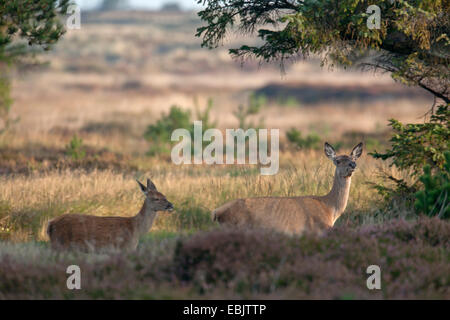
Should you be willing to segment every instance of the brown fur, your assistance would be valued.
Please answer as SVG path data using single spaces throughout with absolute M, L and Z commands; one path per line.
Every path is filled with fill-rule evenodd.
M 169 210 L 174 207 L 166 198 L 153 187 L 149 187 L 150 182 L 148 179 L 147 187 L 140 184 L 142 190 L 146 196 L 143 206 L 137 215 L 133 217 L 102 217 L 90 215 L 70 214 L 63 215 L 54 219 L 48 223 L 47 232 L 53 249 L 76 249 L 86 252 L 110 250 L 135 250 L 138 244 L 139 237 L 148 232 L 151 227 L 158 210 Z
M 333 226 L 338 217 L 343 213 L 347 204 L 351 181 L 351 176 L 356 166 L 355 161 L 361 154 L 362 150 L 362 143 L 354 148 L 350 156 L 342 155 L 337 157 L 333 148 L 327 144 L 325 146 L 325 154 L 335 163 L 336 167 L 334 182 L 331 191 L 325 196 L 274 197 L 264 197 L 240 199 L 231 201 L 214 210 L 212 213 L 213 220 L 217 221 L 221 224 L 231 225 L 237 227 L 250 227 L 267 228 L 290 234 L 301 234 L 305 232 L 320 233 Z
M 89 215 L 68 214 L 59 217 L 49 222 L 48 229 L 48 233 L 53 249 L 60 249 L 64 248 L 73 249 L 79 249 L 83 251 L 94 251 L 101 248 L 107 249 L 109 247 L 117 249 L 134 249 L 138 240 L 134 231 L 134 225 L 132 219 L 124 217 L 101 217 Z

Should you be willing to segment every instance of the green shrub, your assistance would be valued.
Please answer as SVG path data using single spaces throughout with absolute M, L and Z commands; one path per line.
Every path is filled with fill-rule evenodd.
M 315 133 L 312 133 L 306 136 L 307 137 L 302 137 L 302 133 L 298 130 L 296 128 L 292 128 L 286 132 L 286 136 L 289 142 L 302 149 L 320 149 L 321 145 L 321 143 L 320 145 L 321 140 L 320 136 Z
M 423 183 L 424 189 L 419 191 L 415 194 L 416 198 L 415 205 L 416 210 L 430 216 L 434 216 L 436 215 L 441 218 L 448 218 L 450 214 L 449 195 L 450 197 L 450 151 L 446 151 L 444 154 L 446 160 L 444 166 L 443 170 L 438 170 L 433 174 L 429 165 L 424 166 L 424 174 L 418 179 Z
M 394 134 L 390 140 L 391 148 L 384 153 L 380 153 L 376 152 L 370 153 L 375 159 L 392 160 L 391 164 L 400 169 L 413 169 L 413 175 L 420 175 L 425 165 L 429 165 L 432 171 L 436 169 L 442 169 L 445 161 L 444 152 L 450 148 L 450 115 L 449 104 L 439 106 L 436 112 L 432 114 L 429 122 L 417 124 L 403 124 L 397 120 L 391 119 L 389 125 L 393 128 Z
M 10 81 L 5 76 L 1 76 L 0 79 L 0 135 L 8 131 L 15 120 L 12 120 L 10 114 L 11 109 L 12 101 L 10 93 Z
M 66 147 L 66 154 L 74 160 L 81 160 L 86 157 L 86 152 L 84 147 L 83 144 L 83 140 L 80 138 L 75 134 L 72 138 L 69 143 Z
M 213 107 L 213 101 L 210 97 L 210 99 L 208 99 L 207 105 L 204 111 L 201 111 L 198 106 L 198 104 L 196 101 L 195 104 L 196 116 L 197 120 L 202 122 L 202 130 L 205 131 L 209 129 L 214 128 L 217 126 L 217 122 L 211 122 L 210 115 L 210 113 Z
M 174 130 L 179 129 L 185 129 L 189 131 L 191 137 L 193 137 L 194 131 L 193 121 L 191 117 L 191 112 L 188 110 L 182 110 L 179 106 L 173 105 L 168 114 L 163 114 L 161 118 L 155 124 L 149 125 L 144 135 L 145 139 L 151 143 L 150 149 L 147 154 L 152 156 L 159 154 L 170 153 L 171 137 Z M 200 110 L 195 102 L 196 116 L 197 120 L 202 121 L 202 131 L 213 128 L 218 124 L 215 122 L 211 122 L 210 117 L 210 112 L 213 107 L 213 100 L 209 99 L 206 108 L 202 111 Z
M 171 135 L 173 131 L 179 128 L 187 129 L 192 135 L 193 129 L 191 119 L 191 115 L 189 110 L 185 111 L 175 105 L 170 108 L 169 114 L 163 114 L 161 118 L 156 123 L 149 126 L 144 134 L 145 139 L 152 143 L 148 152 L 149 155 L 154 155 L 160 153 L 165 153 L 170 152 L 170 147 Z
M 292 96 L 288 96 L 286 97 L 279 97 L 277 102 L 280 106 L 285 107 L 296 107 L 300 105 L 300 103 L 297 99 L 297 98 Z
M 390 140 L 391 147 L 383 153 L 376 152 L 368 153 L 377 159 L 387 160 L 391 160 L 390 166 L 394 166 L 401 170 L 409 172 L 413 179 L 425 173 L 423 178 L 417 179 L 411 183 L 407 183 L 404 179 L 398 179 L 388 174 L 386 178 L 394 183 L 394 188 L 390 188 L 379 184 L 374 187 L 389 201 L 400 198 L 405 199 L 410 199 L 412 203 L 418 193 L 425 190 L 424 180 L 432 183 L 426 177 L 434 176 L 444 169 L 445 159 L 444 152 L 450 149 L 450 115 L 449 104 L 438 106 L 436 112 L 432 113 L 429 122 L 417 124 L 403 124 L 397 120 L 393 119 L 390 120 L 390 125 L 395 132 Z M 428 206 L 425 202 L 418 206 L 426 211 Z M 427 188 L 435 188 L 430 185 Z
M 259 118 L 258 124 L 252 122 L 248 120 L 249 116 L 258 114 L 263 106 L 266 104 L 266 100 L 265 96 L 261 95 L 251 94 L 249 98 L 247 106 L 239 105 L 237 110 L 232 113 L 237 118 L 238 122 L 238 128 L 245 130 L 252 128 L 256 129 L 264 127 L 264 121 L 263 117 Z

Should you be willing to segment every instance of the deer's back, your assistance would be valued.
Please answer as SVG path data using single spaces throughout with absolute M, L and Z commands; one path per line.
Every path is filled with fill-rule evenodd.
M 324 204 L 319 197 L 259 197 L 233 200 L 214 210 L 213 215 L 215 220 L 222 224 L 232 225 L 240 227 L 259 227 L 272 229 L 291 234 L 300 234 L 304 232 L 320 232 L 332 226 L 330 211 Z
M 101 217 L 88 215 L 69 214 L 58 217 L 49 222 L 47 232 L 53 247 L 58 248 L 74 248 L 86 251 L 90 251 L 105 248 L 113 248 L 122 249 L 131 248 L 137 245 L 137 239 L 134 239 L 133 227 L 131 218 L 123 217 Z

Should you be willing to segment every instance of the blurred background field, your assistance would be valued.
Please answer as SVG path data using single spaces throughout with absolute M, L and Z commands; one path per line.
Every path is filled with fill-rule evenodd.
M 184 202 L 206 214 L 223 202 L 239 196 L 323 194 L 331 187 L 333 166 L 322 153 L 322 145 L 326 140 L 347 153 L 356 142 L 365 141 L 365 152 L 384 149 L 389 136 L 387 121 L 391 117 L 406 122 L 420 122 L 433 100 L 422 90 L 397 84 L 387 75 L 320 68 L 318 59 L 288 63 L 284 74 L 277 65 L 259 65 L 257 61 L 248 61 L 243 65 L 231 59 L 226 48 L 208 50 L 200 47 L 199 39 L 193 35 L 200 23 L 194 12 L 134 11 L 113 12 L 90 12 L 83 16 L 81 30 L 70 30 L 53 51 L 39 58 L 49 63 L 21 73 L 14 79 L 12 117 L 20 119 L 2 139 L 1 170 L 4 177 L 1 182 L 2 219 L 8 219 L 12 232 L 20 228 L 37 237 L 38 226 L 53 216 L 67 211 L 108 215 L 131 215 L 137 211 L 142 202 L 133 178 L 151 176 L 160 188 L 182 210 Z M 239 127 L 239 105 L 245 110 L 257 103 L 257 111 L 244 117 L 245 123 L 256 124 L 262 121 L 266 128 L 280 128 L 281 168 L 278 176 L 260 177 L 256 166 L 215 166 L 173 165 L 168 154 L 150 157 L 146 155 L 153 145 L 145 137 L 146 128 L 154 123 L 174 105 L 191 112 L 191 121 L 206 108 L 209 99 L 213 103 L 208 117 L 221 129 Z M 341 218 L 348 223 L 353 212 L 373 211 L 377 193 L 368 184 L 377 180 L 379 162 L 365 155 L 360 161 L 360 169 L 354 179 L 348 213 Z M 168 225 L 162 221 L 175 219 L 162 215 L 155 228 Z M 231 38 L 229 46 L 238 45 L 241 38 Z M 68 149 L 75 136 L 75 156 Z M 77 147 L 84 154 L 76 158 Z M 373 219 L 363 215 L 360 220 Z
M 38 57 L 42 64 L 17 70 L 14 78 L 12 96 L 14 100 L 11 117 L 18 120 L 0 139 L 0 238 L 8 242 L 37 242 L 28 246 L 46 249 L 45 225 L 50 219 L 65 213 L 130 216 L 136 214 L 144 200 L 134 179 L 150 177 L 176 208 L 175 213 L 160 213 L 137 257 L 153 245 L 175 247 L 175 238 L 218 228 L 210 219 L 210 211 L 228 200 L 249 196 L 326 194 L 331 187 L 335 167 L 323 154 L 322 145 L 327 140 L 341 152 L 349 152 L 358 141 L 365 141 L 365 149 L 354 176 L 347 210 L 337 222 L 343 235 L 348 230 L 381 223 L 394 218 L 415 220 L 417 216 L 400 202 L 394 206 L 386 207 L 373 185 L 381 182 L 381 171 L 409 180 L 409 175 L 367 155 L 369 151 L 384 151 L 391 133 L 387 125 L 391 117 L 407 123 L 420 123 L 434 100 L 423 90 L 394 83 L 390 76 L 351 70 L 321 68 L 319 59 L 291 61 L 282 73 L 277 64 L 269 65 L 250 60 L 243 64 L 230 58 L 227 49 L 243 43 L 239 36 L 230 37 L 226 46 L 211 50 L 200 47 L 200 40 L 193 35 L 200 22 L 195 12 L 171 10 L 155 11 L 131 11 L 83 12 L 81 30 L 69 30 L 53 50 Z M 209 121 L 221 129 L 262 124 L 267 128 L 280 128 L 280 172 L 273 176 L 261 176 L 256 165 L 174 165 L 169 154 L 158 151 L 157 141 L 149 139 L 149 128 L 168 115 L 173 105 L 188 112 L 190 122 L 207 114 Z M 245 287 L 241 293 L 233 283 L 233 294 L 204 288 L 202 283 L 177 292 L 164 287 L 153 296 L 144 291 L 128 296 L 153 298 L 170 297 L 202 297 L 205 292 L 213 292 L 211 297 L 296 297 L 289 287 L 283 286 L 283 294 L 277 296 L 275 288 L 255 292 Z M 444 297 L 449 291 L 417 291 L 415 297 Z M 385 293 L 385 297 L 404 297 L 393 289 L 394 293 Z M 448 252 L 437 253 L 439 262 L 448 257 Z M 373 297 L 357 290 L 354 297 Z M 4 252 L 10 252 L 13 245 L 4 244 Z M 328 297 L 346 298 L 345 293 L 333 295 Z M 319 290 L 309 296 L 320 297 Z
M 329 141 L 344 153 L 361 140 L 366 144 L 365 152 L 384 149 L 390 134 L 386 123 L 390 117 L 406 122 L 420 122 L 433 100 L 422 90 L 397 84 L 387 75 L 320 68 L 318 59 L 292 62 L 282 74 L 278 65 L 261 65 L 256 61 L 248 61 L 243 65 L 231 59 L 225 47 L 212 50 L 203 49 L 193 32 L 200 23 L 194 12 L 137 11 L 107 12 L 89 12 L 83 16 L 81 30 L 70 30 L 52 51 L 39 58 L 49 63 L 20 73 L 14 80 L 12 118 L 20 119 L 2 139 L 0 196 L 3 224 L 8 227 L 13 238 L 17 231 L 19 239 L 40 238 L 39 228 L 47 219 L 65 212 L 76 212 L 106 215 L 130 215 L 136 213 L 142 201 L 134 181 L 135 177 L 151 176 L 163 192 L 184 212 L 187 205 L 199 214 L 206 214 L 220 204 L 237 196 L 324 194 L 330 187 L 333 172 L 332 165 L 322 153 L 323 142 Z M 280 173 L 274 176 L 260 177 L 255 166 L 239 166 L 173 165 L 168 154 L 148 156 L 153 143 L 144 137 L 147 127 L 155 123 L 175 105 L 184 111 L 190 110 L 192 120 L 207 109 L 208 99 L 213 104 L 208 117 L 221 129 L 239 127 L 239 105 L 245 111 L 257 104 L 257 111 L 244 116 L 245 123 L 280 129 Z M 353 182 L 348 211 L 341 219 L 348 223 L 353 215 L 375 210 L 376 193 L 368 184 L 377 182 L 378 166 L 387 166 L 365 155 Z M 178 220 L 163 214 L 154 229 L 167 227 L 166 221 Z M 195 228 L 195 222 L 181 223 L 176 228 Z M 227 46 L 235 46 L 242 40 L 234 36 Z M 358 221 L 373 220 L 369 214 L 364 214 Z
M 219 128 L 232 128 L 238 125 L 233 113 L 240 104 L 247 104 L 250 95 L 262 96 L 264 104 L 256 118 L 264 117 L 266 127 L 287 130 L 293 126 L 305 134 L 312 132 L 319 134 L 321 138 L 336 142 L 345 134 L 363 137 L 385 133 L 388 118 L 394 117 L 404 122 L 420 122 L 433 100 L 422 90 L 397 84 L 387 75 L 340 70 L 331 71 L 320 67 L 317 59 L 287 64 L 285 74 L 281 73 L 278 65 L 259 65 L 258 61 L 248 61 L 242 65 L 228 55 L 227 47 L 209 50 L 200 47 L 200 40 L 193 35 L 200 23 L 194 12 L 124 12 L 89 13 L 83 17 L 81 30 L 70 30 L 51 52 L 40 57 L 47 65 L 36 66 L 36 70 L 22 73 L 15 77 L 13 96 L 15 102 L 12 116 L 21 117 L 15 128 L 14 141 L 6 140 L 17 146 L 30 142 L 47 146 L 62 146 L 76 133 L 90 146 L 133 154 L 143 153 L 148 146 L 142 136 L 147 126 L 155 121 L 175 103 L 184 109 L 193 109 L 196 104 L 202 109 L 208 99 L 213 99 L 212 119 L 217 120 Z M 232 37 L 226 46 L 233 47 L 242 43 L 243 39 Z

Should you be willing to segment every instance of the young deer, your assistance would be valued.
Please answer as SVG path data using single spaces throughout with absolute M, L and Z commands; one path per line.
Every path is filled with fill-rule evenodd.
M 63 215 L 54 219 L 48 223 L 47 232 L 53 249 L 76 249 L 87 252 L 94 251 L 99 251 L 111 249 L 130 250 L 135 250 L 138 244 L 139 237 L 147 233 L 151 227 L 158 211 L 173 210 L 173 205 L 168 201 L 164 195 L 158 192 L 154 184 L 147 178 L 147 187 L 137 181 L 142 191 L 146 197 L 143 206 L 137 215 L 133 217 L 102 217 L 89 215 L 71 214 Z
M 348 200 L 352 174 L 356 167 L 356 160 L 361 156 L 363 144 L 361 143 L 354 147 L 350 155 L 337 155 L 331 144 L 325 143 L 325 154 L 336 166 L 334 181 L 331 191 L 325 196 L 270 197 L 262 197 L 233 200 L 223 205 L 212 212 L 213 219 L 221 224 L 243 227 L 259 227 L 272 229 L 290 234 L 301 234 L 305 232 L 320 233 L 327 229 L 331 228 L 344 211 Z

